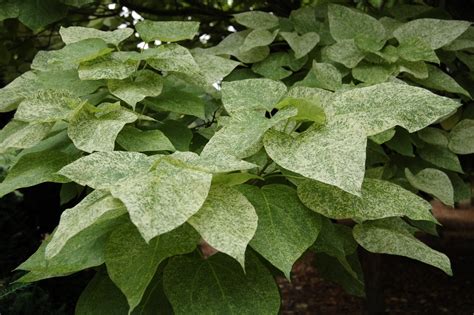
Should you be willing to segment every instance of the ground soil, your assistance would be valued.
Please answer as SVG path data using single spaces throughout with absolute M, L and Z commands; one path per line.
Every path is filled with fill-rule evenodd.
M 380 279 L 379 288 L 383 293 L 383 313 L 392 314 L 474 314 L 474 251 L 461 253 L 457 252 L 448 253 L 453 266 L 454 276 L 450 277 L 437 269 L 403 257 L 385 256 L 381 258 Z M 283 302 L 281 314 L 367 314 L 366 304 L 364 299 L 351 296 L 345 293 L 341 287 L 328 281 L 321 279 L 313 265 L 313 256 L 305 258 L 295 266 L 291 284 L 283 279 L 278 280 L 282 292 Z

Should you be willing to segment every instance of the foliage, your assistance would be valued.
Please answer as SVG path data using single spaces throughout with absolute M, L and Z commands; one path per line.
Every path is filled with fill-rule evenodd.
M 428 202 L 415 194 L 419 191 L 451 205 L 471 196 L 458 155 L 474 154 L 470 73 L 474 43 L 470 22 L 430 17 L 429 7 L 418 5 L 408 10 L 389 9 L 383 17 L 337 4 L 323 4 L 299 8 L 284 18 L 258 10 L 234 15 L 240 27 L 214 46 L 189 48 L 199 28 L 195 21 L 140 21 L 135 28 L 149 47 L 138 51 L 127 43 L 135 41 L 129 28 L 106 32 L 90 28 L 64 27 L 59 31 L 65 47 L 37 53 L 29 70 L 0 91 L 0 112 L 16 111 L 13 119 L 0 132 L 0 151 L 8 155 L 8 174 L 0 185 L 0 195 L 46 182 L 63 183 L 63 202 L 86 195 L 77 205 L 63 212 L 58 228 L 19 269 L 28 271 L 18 282 L 27 282 L 68 275 L 91 267 L 99 270 L 78 301 L 76 312 L 108 314 L 159 312 L 190 313 L 271 314 L 279 312 L 279 294 L 272 275 L 280 274 L 289 277 L 292 265 L 305 251 L 315 251 L 321 259 L 318 263 L 331 280 L 339 281 L 349 292 L 363 296 L 363 279 L 356 253 L 358 245 L 372 252 L 408 256 L 452 273 L 448 258 L 414 238 L 419 226 L 430 230 L 437 224 Z M 203 257 L 198 246 L 201 239 L 220 252 L 208 258 Z M 341 218 L 355 221 L 354 229 L 338 223 Z

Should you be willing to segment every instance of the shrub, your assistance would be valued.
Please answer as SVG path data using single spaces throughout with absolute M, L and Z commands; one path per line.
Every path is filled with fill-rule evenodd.
M 144 20 L 135 28 L 150 48 L 137 51 L 122 49 L 134 30 L 127 28 L 107 32 L 81 27 L 60 28 L 63 49 L 38 52 L 29 70 L 0 91 L 0 108 L 3 112 L 16 110 L 14 118 L 0 133 L 1 151 L 9 156 L 10 171 L 0 186 L 0 195 L 45 182 L 62 182 L 61 203 L 80 200 L 75 207 L 65 210 L 55 231 L 28 260 L 17 268 L 28 272 L 18 281 L 29 282 L 71 274 L 94 266 L 99 270 L 78 301 L 77 314 L 139 313 L 157 309 L 181 314 L 200 313 L 277 314 L 281 302 L 273 274 L 289 276 L 293 264 L 305 251 L 316 251 L 319 270 L 330 279 L 340 282 L 351 294 L 364 295 L 363 277 L 356 252 L 358 245 L 371 252 L 407 256 L 452 274 L 448 258 L 417 240 L 414 235 L 419 230 L 435 234 L 437 222 L 432 215 L 430 203 L 416 195 L 417 190 L 451 205 L 471 196 L 458 155 L 474 153 L 472 107 L 460 107 L 471 100 L 467 86 L 472 78 L 474 34 L 469 22 L 415 17 L 426 13 L 426 6 L 412 6 L 409 10 L 393 9 L 389 15 L 378 18 L 345 6 L 333 4 L 297 9 L 287 18 L 257 11 L 235 15 L 235 21 L 245 29 L 232 33 L 214 47 L 189 49 L 175 42 L 192 39 L 198 31 L 198 22 L 158 22 Z M 220 252 L 205 258 L 198 246 L 201 239 Z M 354 228 L 338 223 L 342 218 L 354 221 Z

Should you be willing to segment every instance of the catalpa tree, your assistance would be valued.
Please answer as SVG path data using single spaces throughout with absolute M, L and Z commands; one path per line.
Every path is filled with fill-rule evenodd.
M 62 203 L 79 198 L 77 205 L 63 212 L 58 227 L 31 257 L 17 268 L 27 272 L 17 281 L 28 282 L 67 275 L 92 267 L 98 271 L 77 302 L 76 314 L 174 313 L 179 314 L 278 314 L 280 298 L 274 275 L 290 276 L 293 263 L 307 251 L 316 252 L 316 262 L 323 275 L 341 283 L 350 294 L 364 295 L 363 277 L 357 254 L 358 245 L 370 252 L 406 256 L 451 273 L 449 258 L 414 238 L 417 231 L 436 233 L 437 220 L 432 216 L 430 203 L 416 193 L 436 198 L 448 205 L 471 197 L 459 155 L 474 153 L 474 115 L 467 78 L 458 82 L 452 75 L 461 77 L 474 67 L 474 28 L 467 21 L 415 18 L 427 7 L 415 6 L 408 12 L 376 17 L 347 6 L 324 4 L 293 10 L 288 18 L 261 11 L 249 11 L 233 16 L 242 29 L 231 33 L 215 46 L 189 49 L 179 43 L 194 38 L 200 27 L 197 21 L 139 21 L 135 27 L 106 31 L 81 27 L 64 27 L 59 30 L 64 48 L 37 52 L 29 70 L 0 91 L 0 111 L 15 111 L 14 118 L 0 131 L 0 150 L 9 157 L 8 174 L 0 186 L 0 195 L 45 182 L 62 183 Z M 135 31 L 147 45 L 138 50 L 124 49 Z M 198 245 L 204 241 L 218 252 L 205 258 Z M 343 218 L 353 221 L 353 227 L 339 223 Z

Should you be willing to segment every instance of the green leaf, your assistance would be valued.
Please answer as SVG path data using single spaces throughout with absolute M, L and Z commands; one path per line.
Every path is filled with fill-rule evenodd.
M 120 107 L 119 103 L 113 104 L 107 103 L 103 103 L 98 109 L 89 104 L 85 103 L 82 107 L 77 108 L 71 117 L 68 129 L 68 134 L 71 139 L 77 148 L 83 151 L 90 153 L 94 151 L 114 151 L 115 139 L 124 126 L 128 123 L 132 123 L 137 119 L 137 115 Z M 112 110 L 108 110 L 109 107 L 114 107 Z M 119 107 L 115 109 L 114 104 L 115 105 Z
M 138 74 L 131 80 L 109 80 L 108 85 L 109 89 L 112 94 L 125 101 L 135 109 L 136 104 L 149 96 L 158 96 L 161 92 L 163 84 L 161 75 L 149 70 L 143 70 L 136 73 Z
M 58 150 L 48 150 L 44 151 L 34 152 L 23 155 L 9 171 L 8 174 L 2 183 L 0 183 L 0 197 L 20 188 L 29 187 L 45 182 L 58 182 L 63 183 L 68 181 L 64 176 L 58 175 L 55 173 L 64 166 L 75 160 L 77 155 L 65 153 Z
M 241 111 L 234 113 L 230 119 L 228 124 L 218 131 L 215 134 L 206 145 L 202 152 L 202 156 L 210 156 L 229 155 L 238 158 L 244 158 L 252 155 L 259 151 L 262 146 L 262 137 L 266 131 L 278 123 L 296 115 L 297 111 L 296 108 L 286 108 L 281 110 L 271 119 L 266 118 L 264 115 L 254 111 Z
M 388 141 L 386 142 L 386 146 L 392 150 L 400 154 L 405 156 L 414 157 L 412 141 L 410 134 L 405 130 L 400 128 L 396 128 L 396 133 L 394 137 Z
M 304 6 L 304 7 L 291 11 L 290 15 L 290 19 L 295 29 L 298 33 L 302 34 L 315 31 L 318 27 L 317 21 L 316 19 L 315 8 L 311 6 Z
M 145 20 L 137 23 L 136 25 L 136 29 L 142 39 L 146 42 L 151 42 L 155 40 L 159 40 L 163 42 L 174 42 L 189 39 L 193 39 L 197 33 L 199 29 L 199 22 L 189 21 L 155 21 Z
M 60 276 L 65 276 L 78 271 L 101 265 L 104 261 L 104 247 L 110 232 L 127 219 L 124 216 L 116 218 L 112 218 L 109 220 L 105 220 L 82 231 L 70 239 L 64 246 L 58 254 L 47 260 L 45 253 L 48 241 L 43 242 L 37 251 L 26 261 L 16 268 L 17 269 L 30 271 L 24 276 L 16 281 L 23 282 L 30 282 Z
M 266 133 L 263 140 L 266 152 L 276 163 L 284 168 L 302 175 L 308 178 L 320 181 L 340 188 L 352 194 L 359 195 L 365 170 L 366 136 L 361 126 L 356 123 L 339 120 L 335 120 L 322 127 L 313 127 L 295 137 L 286 134 L 272 129 Z
M 83 291 L 78 300 L 75 309 L 75 315 L 86 315 L 97 314 L 106 315 L 127 314 L 129 307 L 127 304 L 127 300 L 120 290 L 116 287 L 105 271 L 98 271 Z
M 349 294 L 361 297 L 365 297 L 365 290 L 362 270 L 356 254 L 353 254 L 347 257 L 347 262 L 351 269 L 354 270 L 354 273 L 349 272 L 340 262 L 338 259 L 324 253 L 318 253 L 315 258 L 315 265 L 320 275 L 325 279 L 339 283 Z
M 172 230 L 184 223 L 201 208 L 207 196 L 213 175 L 186 166 L 183 162 L 178 163 L 167 159 L 159 162 L 154 170 L 149 172 L 130 176 L 120 180 L 112 187 L 111 192 L 113 196 L 121 200 L 127 208 L 132 222 L 136 225 L 144 239 L 148 242 L 153 238 Z
M 130 60 L 123 60 L 123 58 L 119 52 L 114 52 L 108 55 L 99 57 L 89 61 L 82 62 L 79 67 L 78 72 L 81 80 L 89 80 L 112 79 L 122 80 L 131 76 L 136 70 L 137 66 L 137 62 Z M 73 44 L 66 46 L 67 47 L 73 46 Z
M 376 253 L 380 253 L 404 256 L 410 258 L 415 259 L 438 268 L 442 270 L 449 275 L 452 275 L 452 272 L 449 260 L 447 256 L 430 248 L 426 245 L 417 239 L 410 233 L 408 224 L 397 218 L 398 219 L 388 219 L 366 222 L 356 225 L 353 230 L 354 237 L 358 243 L 368 251 Z
M 303 57 L 309 53 L 318 43 L 320 39 L 319 35 L 314 32 L 309 32 L 304 34 L 300 36 L 295 32 L 281 32 L 280 35 L 286 40 L 288 44 L 295 54 L 295 58 L 298 59 Z
M 285 78 L 293 74 L 293 72 L 287 69 L 290 64 L 290 55 L 285 52 L 278 52 L 270 55 L 262 61 L 252 65 L 252 71 L 272 80 L 280 80 Z
M 18 149 L 30 148 L 40 142 L 44 138 L 48 135 L 53 125 L 52 123 L 26 123 L 21 121 L 15 120 L 11 120 L 0 132 L 0 153 L 4 152 L 11 148 Z
M 15 114 L 15 119 L 27 122 L 36 122 L 41 123 L 54 122 L 59 120 L 68 119 L 72 112 L 76 108 L 81 104 L 81 100 L 72 96 L 69 92 L 53 90 L 42 90 L 27 98 L 19 104 L 18 108 Z
M 354 271 L 352 266 L 348 261 L 347 257 L 356 253 L 357 245 L 352 235 L 350 227 L 332 223 L 328 218 L 323 218 L 320 232 L 318 237 L 314 246 L 316 253 L 324 253 L 335 258 L 352 277 L 358 278 L 356 271 Z
M 447 147 L 448 145 L 448 133 L 442 129 L 430 127 L 428 127 L 418 131 L 417 135 L 420 139 L 429 144 L 443 147 Z
M 328 15 L 330 32 L 332 37 L 338 42 L 346 40 L 358 39 L 362 39 L 363 47 L 371 47 L 370 51 L 376 51 L 382 48 L 385 42 L 386 35 L 384 26 L 376 19 L 371 16 L 344 6 L 332 4 L 328 5 Z
M 438 146 L 431 145 L 427 145 L 418 149 L 418 155 L 424 160 L 431 163 L 436 166 L 459 173 L 463 173 L 462 167 L 459 160 L 458 156 L 447 148 Z
M 397 83 L 384 83 L 366 87 L 353 89 L 336 95 L 329 109 L 326 110 L 326 115 L 331 116 L 336 115 L 350 118 L 358 121 L 363 124 L 368 136 L 374 135 L 398 125 L 406 129 L 410 132 L 414 132 L 423 128 L 433 123 L 439 119 L 452 113 L 461 104 L 454 100 L 436 95 L 425 89 Z
M 139 129 L 129 126 L 125 126 L 122 130 L 118 135 L 116 140 L 119 145 L 123 148 L 128 151 L 144 152 L 157 151 L 175 151 L 174 147 L 170 141 L 164 134 L 161 130 L 151 130 L 143 131 Z
M 289 106 L 291 107 L 295 107 L 298 111 L 297 115 L 290 118 L 292 120 L 306 120 L 315 122 L 318 124 L 324 124 L 326 119 L 324 111 L 319 104 L 318 100 L 315 98 L 300 98 L 286 97 L 280 102 L 276 106 L 276 108 L 281 109 Z
M 287 186 L 275 184 L 277 185 L 267 185 L 260 188 L 248 185 L 244 185 L 238 188 L 254 206 L 258 216 L 258 226 L 255 235 L 251 241 L 250 246 L 284 273 L 289 280 L 293 263 L 315 242 L 321 227 L 321 218 L 310 211 L 300 202 L 295 190 Z
M 469 93 L 458 84 L 451 76 L 447 74 L 437 67 L 428 64 L 428 78 L 422 80 L 414 78 L 411 79 L 417 83 L 428 88 L 440 91 L 444 91 L 448 92 L 461 94 L 470 97 Z
M 361 198 L 357 197 L 332 186 L 314 181 L 303 181 L 298 187 L 298 196 L 305 205 L 314 211 L 333 219 L 354 219 L 358 221 L 372 220 L 389 217 L 404 216 L 414 220 L 418 220 L 435 221 L 430 212 L 431 206 L 428 202 L 407 190 L 395 184 L 383 180 L 366 178 L 363 183 Z
M 120 180 L 129 176 L 148 172 L 152 165 L 153 159 L 141 153 L 135 152 L 111 151 L 113 152 L 97 152 L 81 158 L 67 165 L 58 171 L 57 174 L 64 176 L 71 180 L 84 186 L 88 186 L 95 189 L 109 189 Z
M 46 0 L 42 1 L 30 0 L 25 0 L 18 3 L 19 11 L 19 20 L 26 26 L 34 31 L 38 30 L 43 27 L 49 24 L 59 20 L 66 16 L 68 10 L 66 6 L 60 3 L 55 0 Z
M 125 224 L 112 232 L 106 244 L 105 251 L 105 261 L 108 273 L 111 279 L 123 293 L 127 298 L 130 307 L 129 314 L 137 307 L 144 296 L 146 290 L 153 278 L 158 268 L 159 264 L 169 257 L 190 252 L 194 250 L 199 240 L 199 235 L 188 225 L 184 225 L 170 232 L 154 238 L 147 244 L 134 226 L 130 224 Z
M 249 51 L 254 48 L 262 46 L 267 46 L 271 44 L 274 40 L 278 34 L 278 30 L 274 31 L 273 33 L 267 30 L 261 29 L 256 29 L 248 33 L 244 40 L 243 44 L 240 48 L 240 52 L 244 53 Z
M 204 100 L 195 94 L 176 89 L 172 89 L 168 90 L 165 90 L 162 94 L 155 98 L 153 98 L 146 102 L 147 106 L 148 106 L 152 109 L 159 111 L 170 111 L 176 113 L 195 116 L 204 119 L 205 117 L 206 104 L 205 104 Z
M 436 63 L 440 63 L 439 59 L 434 51 L 426 41 L 422 38 L 410 38 L 405 41 L 401 43 L 397 48 L 397 52 L 399 56 L 405 60 L 412 62 L 421 61 L 427 61 Z
M 270 314 L 277 314 L 280 307 L 280 300 L 278 289 L 272 276 L 269 272 L 258 260 L 254 255 L 247 255 L 245 273 L 236 261 L 223 254 L 217 254 L 207 259 L 194 258 L 182 256 L 171 259 L 164 271 L 164 286 L 165 292 L 171 303 L 175 314 L 227 314 L 231 315 Z
M 454 51 L 467 49 L 474 48 L 474 27 L 470 26 L 468 29 L 452 42 L 449 44 L 443 47 L 444 50 Z
M 275 105 L 283 96 L 287 90 L 286 86 L 281 82 L 275 81 L 268 79 L 248 79 L 222 83 L 222 101 L 227 112 L 232 115 L 233 114 L 240 110 L 248 110 L 255 109 L 271 111 Z M 245 90 L 245 94 L 241 92 Z
M 78 74 L 77 70 L 60 70 L 58 71 L 44 71 L 36 73 L 36 78 L 34 83 L 39 85 L 39 88 L 43 89 L 56 90 L 65 90 L 73 95 L 78 97 L 91 94 L 93 92 L 103 85 L 103 81 L 80 80 Z
M 73 43 L 62 48 L 63 49 L 48 51 L 40 51 L 33 60 L 31 66 L 32 69 L 43 71 L 52 71 L 78 69 L 80 63 L 95 59 L 110 53 L 113 49 L 108 48 L 106 42 L 100 39 L 92 38 Z M 79 75 L 83 80 L 87 80 L 89 78 L 81 77 L 80 72 Z M 100 78 L 90 78 L 93 79 L 102 79 Z
M 258 217 L 252 204 L 246 199 L 244 195 L 234 188 L 222 185 L 211 187 L 207 198 L 199 211 L 188 220 L 188 221 L 200 234 L 207 243 L 214 248 L 234 258 L 245 268 L 245 252 L 248 244 L 253 237 L 257 228 L 257 223 Z
M 328 46 L 323 50 L 323 54 L 324 54 L 331 60 L 342 64 L 348 68 L 353 68 L 365 57 L 365 53 L 358 48 L 353 40 L 343 40 L 332 45 Z
M 449 149 L 453 152 L 457 154 L 469 154 L 474 153 L 474 120 L 470 119 L 465 119 L 457 123 L 455 127 L 451 131 L 449 135 Z
M 368 138 L 377 144 L 382 144 L 390 140 L 394 137 L 396 132 L 395 129 L 389 129 L 387 130 L 382 132 L 371 136 Z
M 397 28 L 393 33 L 395 38 L 401 43 L 406 42 L 414 38 L 424 39 L 432 49 L 437 49 L 450 43 L 458 37 L 468 29 L 471 23 L 466 21 L 444 20 L 425 18 L 423 19 L 417 19 L 406 23 Z
M 264 30 L 273 28 L 277 26 L 279 22 L 278 18 L 272 14 L 266 12 L 256 11 L 252 11 L 250 12 L 246 12 L 233 15 L 237 23 L 245 26 L 248 28 L 259 30 Z
M 382 83 L 387 81 L 390 77 L 394 76 L 396 70 L 396 66 L 392 64 L 370 64 L 365 62 L 363 63 L 359 63 L 356 67 L 352 69 L 352 74 L 354 78 L 362 82 L 373 84 Z
M 454 206 L 454 194 L 453 187 L 449 178 L 445 173 L 439 170 L 430 168 L 426 168 L 419 172 L 415 176 L 407 167 L 405 170 L 405 175 L 409 182 L 412 186 L 433 196 L 437 198 L 445 204 L 450 206 Z
M 117 29 L 113 31 L 103 31 L 92 28 L 76 26 L 66 27 L 61 26 L 59 32 L 63 41 L 66 45 L 84 40 L 84 39 L 97 38 L 104 40 L 106 43 L 115 45 L 116 46 L 121 42 L 129 37 L 133 34 L 133 29 L 129 28 Z
M 162 131 L 165 135 L 171 142 L 175 148 L 179 151 L 189 151 L 189 146 L 193 137 L 193 133 L 191 131 L 183 122 L 174 120 L 167 120 L 161 125 L 157 128 Z
M 428 71 L 426 63 L 421 61 L 417 62 L 411 62 L 400 60 L 397 63 L 399 70 L 399 72 L 406 72 L 412 75 L 416 78 L 420 79 L 424 79 L 428 78 Z
M 64 247 L 66 246 L 67 242 L 84 230 L 98 224 L 118 217 L 126 213 L 124 205 L 118 200 L 112 197 L 108 192 L 96 190 L 87 196 L 78 204 L 74 207 L 66 210 L 61 214 L 61 218 L 58 227 L 46 247 L 45 254 L 46 259 L 50 259 L 59 254 Z

